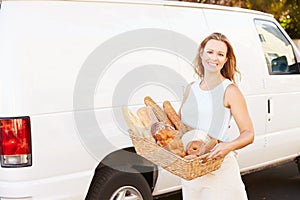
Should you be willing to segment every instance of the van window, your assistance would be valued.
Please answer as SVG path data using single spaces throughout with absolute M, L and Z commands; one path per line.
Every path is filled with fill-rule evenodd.
M 293 48 L 291 44 L 276 25 L 275 23 L 269 21 L 263 20 L 255 20 L 255 23 L 259 38 L 261 42 L 270 75 L 274 75 L 279 74 L 290 74 L 299 73 L 298 65 L 294 53 Z

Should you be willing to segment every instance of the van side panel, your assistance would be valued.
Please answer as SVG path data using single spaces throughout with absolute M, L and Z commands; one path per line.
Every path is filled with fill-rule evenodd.
M 0 197 L 32 197 L 36 199 L 83 199 L 87 193 L 94 171 L 102 159 L 110 153 L 118 149 L 132 146 L 124 126 L 120 127 L 119 121 L 115 121 L 113 114 L 111 93 L 114 89 L 116 81 L 133 68 L 139 66 L 147 58 L 143 52 L 137 52 L 131 59 L 124 58 L 111 67 L 111 71 L 103 71 L 104 75 L 102 81 L 100 74 L 93 93 L 75 93 L 82 67 L 91 54 L 100 46 L 113 37 L 132 30 L 149 28 L 158 29 L 168 29 L 163 19 L 162 6 L 156 5 L 142 5 L 93 2 L 59 1 L 3 1 L 0 13 L 0 33 L 1 43 L 0 52 L 1 68 L 4 73 L 0 73 L 1 88 L 0 117 L 23 116 L 31 116 L 32 154 L 33 163 L 31 167 L 23 168 L 0 168 Z M 96 130 L 92 127 L 82 127 L 88 124 L 78 123 L 76 116 L 84 117 L 87 113 L 95 115 L 99 123 Z M 105 148 L 97 138 L 97 133 L 99 126 L 102 131 L 102 137 L 111 142 L 111 149 Z M 88 95 L 92 96 L 94 104 L 86 103 L 84 98 Z M 136 93 L 131 101 L 143 102 Z M 168 64 L 176 62 L 176 57 L 169 56 Z M 129 63 L 138 57 L 139 63 Z M 99 68 L 102 61 L 100 54 L 99 59 Z M 166 53 L 162 52 L 160 55 L 162 59 Z M 148 62 L 153 61 L 148 56 Z M 105 83 L 108 77 L 110 83 Z M 74 101 L 80 103 L 74 105 Z

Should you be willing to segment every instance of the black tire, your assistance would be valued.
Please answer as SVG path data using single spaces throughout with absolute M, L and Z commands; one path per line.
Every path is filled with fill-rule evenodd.
M 87 195 L 86 200 L 114 200 L 118 197 L 123 200 L 132 199 L 135 197 L 137 197 L 133 199 L 144 200 L 151 200 L 153 199 L 150 187 L 149 186 L 143 175 L 137 172 L 133 173 L 118 171 L 109 167 L 105 167 L 95 173 L 89 191 Z M 120 198 L 121 195 L 124 198 Z
M 298 169 L 299 175 L 300 173 L 300 157 L 299 155 L 296 159 L 296 161 Z

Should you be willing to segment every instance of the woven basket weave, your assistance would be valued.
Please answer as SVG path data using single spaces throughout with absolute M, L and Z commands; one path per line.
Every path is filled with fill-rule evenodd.
M 139 137 L 133 131 L 129 131 L 130 136 L 133 144 L 137 153 L 138 154 L 155 164 L 176 175 L 184 179 L 189 180 L 202 176 L 215 170 L 219 169 L 222 163 L 224 158 L 210 159 L 206 160 L 207 154 L 201 156 L 192 160 L 188 160 L 176 155 L 169 151 L 161 147 L 155 143 L 147 139 Z

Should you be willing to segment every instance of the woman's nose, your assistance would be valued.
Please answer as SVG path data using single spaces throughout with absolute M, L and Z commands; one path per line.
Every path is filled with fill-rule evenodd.
M 218 59 L 217 58 L 217 55 L 213 53 L 211 55 L 210 53 L 210 58 L 214 60 Z

